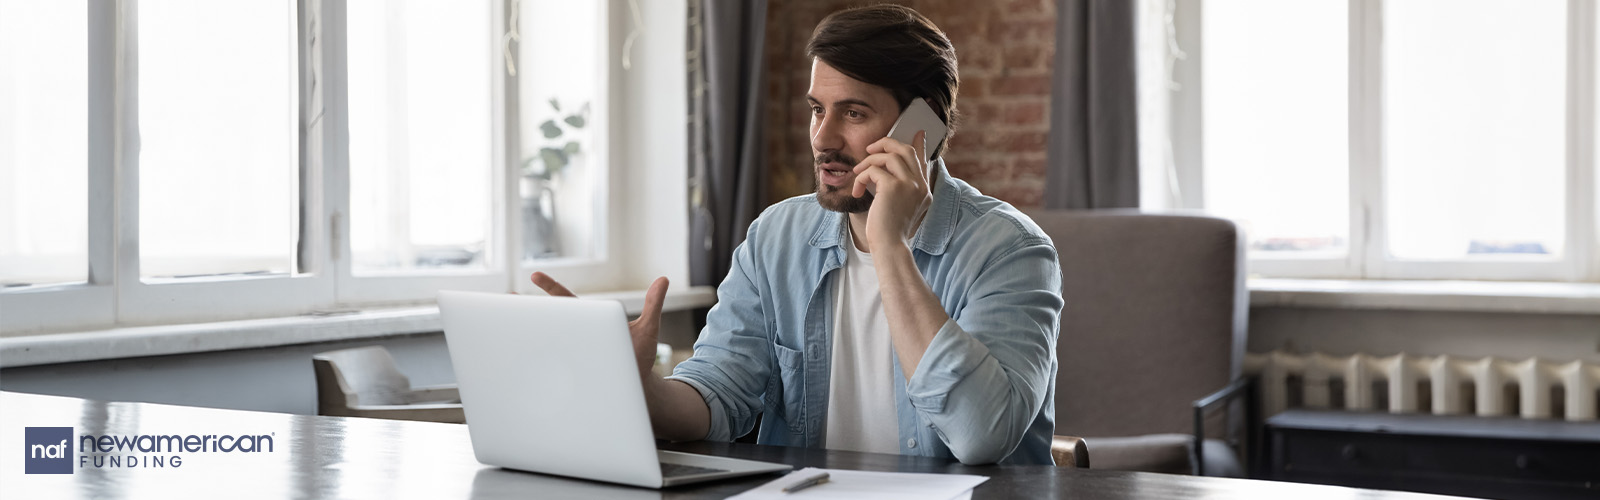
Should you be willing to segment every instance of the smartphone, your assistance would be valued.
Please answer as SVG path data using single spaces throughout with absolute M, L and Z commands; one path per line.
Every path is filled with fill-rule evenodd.
M 930 158 L 941 150 L 942 143 L 948 131 L 946 124 L 939 118 L 937 114 L 923 98 L 915 98 L 901 114 L 887 136 L 914 147 L 913 141 L 915 134 L 919 131 L 926 131 L 926 147 L 925 154 Z

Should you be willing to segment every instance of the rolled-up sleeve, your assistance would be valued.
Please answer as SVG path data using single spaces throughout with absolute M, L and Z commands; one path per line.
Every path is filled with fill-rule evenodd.
M 771 367 L 771 350 L 758 279 L 752 273 L 756 266 L 751 245 L 756 238 L 757 225 L 752 223 L 745 241 L 735 249 L 730 271 L 717 290 L 718 302 L 707 314 L 706 325 L 694 347 L 694 355 L 677 366 L 669 379 L 682 381 L 695 388 L 705 400 L 710 412 L 710 426 L 706 440 L 729 441 L 750 431 L 760 410 L 760 402 Z
M 969 286 L 966 302 L 936 334 L 906 386 L 912 407 L 932 424 L 954 456 L 965 464 L 997 463 L 1015 451 L 1048 398 L 1054 397 L 1048 393 L 1062 305 L 1059 261 L 1055 250 L 1048 240 L 1029 238 L 990 261 Z

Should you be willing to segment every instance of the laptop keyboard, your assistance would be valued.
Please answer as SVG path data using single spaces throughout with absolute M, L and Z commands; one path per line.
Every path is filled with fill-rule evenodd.
M 660 466 L 663 478 L 712 473 L 729 472 L 725 470 L 699 467 L 681 464 L 667 463 L 662 462 Z

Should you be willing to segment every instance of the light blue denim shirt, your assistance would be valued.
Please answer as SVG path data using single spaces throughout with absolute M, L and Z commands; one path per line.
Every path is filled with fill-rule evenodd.
M 916 265 L 951 319 L 938 331 L 908 382 L 895 357 L 895 391 L 901 454 L 955 458 L 966 464 L 1051 464 L 1056 366 L 1055 348 L 1062 302 L 1058 257 L 1052 242 L 1033 222 L 1010 205 L 987 196 L 946 173 L 942 160 L 937 160 L 933 202 L 911 244 Z M 819 207 L 814 194 L 792 198 L 768 208 L 750 226 L 746 240 L 735 250 L 730 271 L 718 288 L 718 303 L 710 310 L 692 357 L 679 365 L 670 378 L 686 382 L 700 392 L 710 409 L 709 440 L 729 440 L 748 433 L 763 414 L 758 443 L 823 448 L 832 352 L 832 285 L 845 258 L 846 216 Z

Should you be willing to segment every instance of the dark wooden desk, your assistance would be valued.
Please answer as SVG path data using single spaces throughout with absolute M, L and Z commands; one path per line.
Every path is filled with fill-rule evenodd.
M 145 403 L 115 403 L 5 392 L 0 394 L 0 498 L 606 498 L 639 499 L 724 498 L 778 477 L 773 475 L 656 491 L 518 472 L 481 465 L 474 458 L 466 426 L 458 425 L 197 408 Z M 1383 499 L 1439 498 L 1427 495 L 1276 482 L 1062 468 L 1048 466 L 970 467 L 939 459 L 730 443 L 693 442 L 662 444 L 662 448 L 820 467 L 882 471 L 971 473 L 992 477 L 974 491 L 974 499 L 1027 498 L 1358 498 Z M 75 440 L 84 435 L 259 435 L 271 437 L 273 452 L 134 453 L 125 455 L 179 455 L 179 467 L 77 468 L 69 475 L 24 474 L 25 427 L 73 427 Z

